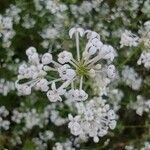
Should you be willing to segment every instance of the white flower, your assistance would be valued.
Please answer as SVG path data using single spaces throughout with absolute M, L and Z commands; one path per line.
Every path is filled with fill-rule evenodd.
M 102 43 L 99 39 L 95 38 L 92 39 L 88 42 L 86 46 L 86 50 L 85 50 L 89 55 L 93 55 L 98 52 L 99 52 L 103 44 Z
M 66 97 L 72 101 L 83 101 L 87 99 L 88 98 L 88 94 L 83 90 L 79 90 L 77 89 L 75 90 L 71 90 L 66 93 Z
M 4 17 L 6 18 L 3 18 L 3 25 L 5 28 L 10 29 L 12 28 L 12 18 L 8 17 Z
M 71 68 L 68 64 L 66 64 L 58 68 L 59 75 L 62 79 L 63 80 L 72 80 L 75 76 L 76 74 L 74 70 L 72 69 Z
M 26 55 L 28 56 L 32 55 L 37 52 L 36 48 L 34 47 L 29 47 L 26 51 Z
M 61 94 L 62 96 L 65 92 L 65 90 L 61 88 L 56 89 L 56 87 L 55 83 L 52 83 L 51 89 L 53 90 L 49 90 L 47 93 L 47 96 L 48 98 L 51 102 L 62 101 Z
M 42 61 L 41 59 L 42 63 L 42 64 L 46 65 L 52 62 L 52 55 L 49 53 L 45 53 L 42 57 Z
M 28 55 L 29 62 L 35 64 L 39 64 L 39 58 L 38 53 L 35 52 L 35 53 Z
M 105 100 L 104 100 L 100 97 L 95 97 L 91 100 L 87 101 L 86 102 L 85 104 L 81 103 L 77 103 L 76 106 L 78 114 L 73 119 L 73 115 L 69 115 L 69 119 L 70 121 L 68 126 L 70 129 L 72 134 L 80 137 L 88 135 L 88 136 L 93 138 L 94 142 L 98 142 L 99 141 L 99 137 L 101 137 L 107 134 L 109 128 L 112 129 L 114 129 L 116 125 L 116 116 L 113 110 L 111 110 L 108 104 L 105 104 Z
M 60 62 L 62 64 L 70 62 L 72 58 L 72 54 L 70 52 L 64 51 L 60 53 L 59 52 L 58 58 L 58 62 Z
M 124 83 L 125 81 L 126 85 L 130 86 L 133 90 L 139 90 L 142 84 L 142 78 L 140 77 L 139 76 L 135 71 L 134 69 L 128 66 L 125 66 L 123 70 L 122 71 L 122 79 Z
M 73 117 L 70 113 L 69 116 L 68 116 L 70 121 L 68 125 L 68 126 L 71 130 L 71 133 L 76 136 L 82 134 L 82 129 L 79 123 L 78 122 L 79 118 L 80 120 L 79 116 L 77 116 L 73 118 Z
M 13 110 L 13 114 L 11 118 L 12 120 L 13 121 L 19 124 L 20 122 L 21 124 L 21 120 L 23 119 L 23 113 L 18 112 L 17 110 Z
M 149 141 L 145 141 L 144 144 L 144 146 L 140 149 L 143 150 L 149 150 L 150 148 L 150 142 Z
M 36 85 L 36 89 L 40 90 L 45 92 L 48 91 L 49 87 L 48 85 L 48 81 L 45 79 L 41 79 Z
M 6 110 L 5 106 L 1 106 L 0 109 L 0 131 L 1 129 L 8 130 L 10 125 L 10 121 L 6 120 L 6 116 L 7 117 L 9 113 L 7 109 Z
M 146 100 L 147 99 L 143 99 L 145 98 L 140 95 L 137 96 L 137 101 L 136 102 L 132 102 L 130 105 L 132 109 L 136 110 L 136 113 L 141 116 L 142 116 L 144 112 L 145 112 L 149 113 L 150 111 L 150 99 Z
M 5 95 L 3 96 L 7 96 L 8 93 L 15 90 L 15 83 L 13 81 L 9 81 L 4 79 L 0 79 L 0 94 Z
M 107 74 L 109 78 L 114 78 L 116 76 L 116 72 L 115 67 L 114 65 L 109 65 L 107 68 Z
M 113 60 L 116 55 L 116 53 L 113 47 L 109 45 L 102 45 L 101 49 L 99 53 L 99 55 L 100 55 L 102 59 L 113 61 Z
M 139 31 L 140 37 L 139 41 L 143 44 L 144 44 L 144 45 L 146 48 L 149 47 L 150 43 L 150 26 L 149 28 L 150 24 L 150 21 L 149 20 L 144 23 L 144 27 L 142 27 Z
M 23 64 L 19 66 L 19 68 L 18 73 L 23 76 L 24 75 L 26 74 L 27 70 L 27 65 L 25 64 Z
M 17 85 L 16 87 L 18 91 L 18 94 L 21 95 L 30 95 L 31 93 L 31 87 L 27 85 L 22 84 L 24 85 Z
M 148 51 L 143 51 L 141 54 L 141 55 L 138 61 L 137 62 L 138 65 L 144 64 L 144 67 L 148 69 L 149 67 L 150 69 L 150 52 Z
M 75 28 L 71 28 L 69 31 L 69 35 L 71 39 L 73 36 L 73 34 L 78 33 L 80 33 L 78 34 L 82 37 L 84 34 L 84 29 L 83 28 L 79 28 L 73 27 Z
M 32 110 L 27 112 L 27 113 L 24 114 L 25 123 L 25 127 L 28 129 L 32 129 L 33 126 L 41 124 L 40 123 L 40 119 L 38 114 L 36 110 L 37 109 L 32 109 Z
M 99 34 L 95 32 L 90 30 L 86 30 L 85 32 L 87 35 L 87 39 L 92 40 L 92 39 L 96 39 L 100 40 L 100 35 Z
M 132 31 L 125 30 L 124 34 L 123 32 L 121 36 L 121 42 L 120 40 L 121 47 L 125 46 L 129 46 L 130 47 L 135 46 L 133 47 L 137 46 L 139 41 L 138 42 L 139 38 L 139 37 L 132 33 L 130 32 Z
M 97 143 L 99 142 L 99 137 L 97 136 L 96 135 L 93 139 L 94 142 Z
M 2 40 L 2 47 L 7 48 L 9 48 L 12 42 L 13 41 L 11 41 L 14 36 L 15 36 L 15 32 L 13 28 L 13 18 L 11 16 L 3 15 L 5 16 L 0 15 L 0 37 Z

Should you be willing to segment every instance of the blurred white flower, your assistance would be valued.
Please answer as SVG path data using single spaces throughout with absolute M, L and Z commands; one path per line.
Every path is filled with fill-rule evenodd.
M 122 33 L 121 38 L 121 42 L 120 40 L 121 47 L 127 46 L 131 47 L 134 46 L 134 47 L 138 45 L 139 41 L 139 37 L 132 33 L 130 32 L 132 31 L 127 30 L 126 29 L 124 33 Z

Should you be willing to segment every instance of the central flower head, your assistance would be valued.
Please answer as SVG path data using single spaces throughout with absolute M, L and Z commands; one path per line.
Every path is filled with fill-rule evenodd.
M 102 80 L 101 83 L 105 82 L 105 87 L 109 83 L 110 79 L 114 78 L 115 74 L 115 67 L 109 64 L 113 61 L 115 55 L 115 51 L 112 46 L 103 44 L 100 40 L 100 35 L 95 32 L 88 30 L 84 31 L 84 29 L 80 28 L 72 28 L 69 32 L 70 38 L 75 38 L 77 56 L 78 57 L 74 58 L 71 52 L 67 51 L 66 50 L 58 54 L 58 62 L 53 59 L 52 54 L 46 52 L 41 58 L 38 54 L 35 48 L 31 47 L 26 51 L 29 60 L 30 66 L 23 64 L 19 69 L 18 81 L 16 82 L 16 86 L 21 95 L 22 93 L 27 95 L 31 93 L 31 88 L 33 87 L 37 90 L 41 90 L 45 92 L 46 90 L 48 98 L 51 102 L 62 101 L 61 96 L 64 95 L 68 98 L 74 101 L 83 101 L 88 98 L 88 94 L 84 90 L 84 86 L 86 82 L 84 82 L 86 76 L 89 80 L 89 82 L 91 77 L 94 78 L 97 76 L 100 76 L 99 80 Z M 88 41 L 82 54 L 81 55 L 79 37 L 87 36 Z M 26 83 L 22 84 L 18 84 L 20 79 L 33 79 Z M 48 73 L 49 74 L 53 75 L 53 80 L 49 81 L 48 82 L 47 78 Z M 51 89 L 49 89 L 49 85 L 51 85 Z M 102 84 L 98 85 L 99 86 Z
M 89 72 L 88 68 L 84 63 L 80 62 L 77 67 L 76 70 L 77 75 L 80 76 L 87 76 L 88 74 L 88 70 Z

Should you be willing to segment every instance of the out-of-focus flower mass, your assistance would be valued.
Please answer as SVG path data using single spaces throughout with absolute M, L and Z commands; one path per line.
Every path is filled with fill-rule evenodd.
M 98 150 L 102 149 L 107 150 L 150 150 L 150 44 L 150 4 L 149 0 L 111 0 L 107 1 L 103 0 L 43 0 L 17 1 L 1 0 L 0 3 L 0 134 L 0 149 L 17 150 L 17 149 L 30 150 Z

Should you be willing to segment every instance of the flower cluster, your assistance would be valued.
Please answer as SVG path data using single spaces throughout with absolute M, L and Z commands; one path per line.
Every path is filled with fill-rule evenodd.
M 72 146 L 72 142 L 68 140 L 64 141 L 66 142 L 61 143 L 59 142 L 55 143 L 55 147 L 54 145 L 53 150 L 65 150 L 63 149 L 68 150 L 74 150 L 76 149 Z
M 53 105 L 49 105 L 45 107 L 43 112 L 37 112 L 37 110 L 35 109 L 28 110 L 22 111 L 20 111 L 16 109 L 13 110 L 13 115 L 12 113 L 11 119 L 14 123 L 18 124 L 22 124 L 23 122 L 24 126 L 22 129 L 23 132 L 25 132 L 34 127 L 37 126 L 40 128 L 44 128 L 44 126 L 48 124 L 50 121 L 57 126 L 60 126 L 66 123 L 68 120 L 67 118 L 63 118 L 58 114 L 60 113 L 56 110 L 57 104 L 56 106 L 54 102 Z
M 45 48 L 48 49 L 50 45 L 50 41 L 51 39 L 55 39 L 59 37 L 60 35 L 57 29 L 50 26 L 49 26 L 45 28 L 44 28 L 42 32 L 40 32 L 40 36 L 45 40 L 40 44 Z
M 9 48 L 11 44 L 12 40 L 12 39 L 15 35 L 15 30 L 13 28 L 13 23 L 17 23 L 15 24 L 19 23 L 20 17 L 17 15 L 22 11 L 19 8 L 14 5 L 10 5 L 10 8 L 6 9 L 6 11 L 4 15 L 1 15 L 0 13 L 0 39 L 2 39 L 2 46 L 5 48 Z
M 110 89 L 109 91 L 108 89 L 108 94 L 107 95 L 109 99 L 108 98 L 109 103 L 113 105 L 113 109 L 116 113 L 121 107 L 120 104 L 122 99 L 124 96 L 123 92 L 119 89 Z
M 143 51 L 141 54 L 141 55 L 138 61 L 137 62 L 138 66 L 139 65 L 143 64 L 145 68 L 149 69 L 150 67 L 150 52 L 148 51 Z
M 138 38 L 135 34 L 131 33 L 131 31 L 125 30 L 124 34 L 123 32 L 121 36 L 121 42 L 120 40 L 121 47 L 126 46 L 130 46 L 128 47 L 134 46 L 134 47 L 138 45 L 139 36 Z
M 125 66 L 123 70 L 122 71 L 122 79 L 125 84 L 129 86 L 134 90 L 139 90 L 142 84 L 142 79 L 143 78 L 139 77 L 138 73 L 136 73 L 134 69 L 128 66 Z
M 1 106 L 0 109 L 0 131 L 1 129 L 8 130 L 9 128 L 10 123 L 7 119 L 6 121 L 6 118 L 9 114 L 8 110 L 4 107 L 6 106 Z
M 150 43 L 150 21 L 149 20 L 144 23 L 144 27 L 142 27 L 139 31 L 140 36 L 141 36 L 139 40 L 141 42 L 143 42 L 145 47 L 149 47 Z
M 137 101 L 136 102 L 132 102 L 130 105 L 132 109 L 136 110 L 136 113 L 141 116 L 142 116 L 144 112 L 149 113 L 150 111 L 150 100 L 147 100 L 145 99 L 140 95 L 137 96 Z
M 14 82 L 10 81 L 6 81 L 5 79 L 0 79 L 0 93 L 4 95 L 5 97 L 10 91 L 14 91 L 15 90 L 15 86 Z
M 111 79 L 115 78 L 115 66 L 111 64 L 111 63 L 116 55 L 116 53 L 112 46 L 104 44 L 100 41 L 100 36 L 96 32 L 88 30 L 84 31 L 84 29 L 80 28 L 72 28 L 69 32 L 70 38 L 75 37 L 77 54 L 77 58 L 75 59 L 72 54 L 66 50 L 58 54 L 58 63 L 54 60 L 51 53 L 46 53 L 40 57 L 34 47 L 30 47 L 26 52 L 30 65 L 26 64 L 22 64 L 19 68 L 19 72 L 18 79 L 16 83 L 16 86 L 20 95 L 27 95 L 31 94 L 31 88 L 34 87 L 35 89 L 47 92 L 47 97 L 51 102 L 62 101 L 61 95 L 65 95 L 74 101 L 83 101 L 88 98 L 88 94 L 84 91 L 83 86 L 85 78 L 94 78 L 96 75 L 100 77 L 102 81 L 106 81 L 104 88 L 110 83 Z M 88 42 L 86 45 L 85 49 L 81 55 L 79 44 L 79 36 L 83 36 L 87 35 Z M 54 78 L 56 79 L 49 81 L 48 82 L 49 72 L 57 73 L 58 78 Z M 20 82 L 24 79 L 29 79 L 29 81 L 22 84 Z M 57 87 L 56 83 L 61 83 L 61 86 Z M 71 85 L 71 89 L 67 91 L 66 89 Z M 49 85 L 51 85 L 51 89 L 49 89 Z M 75 87 L 80 86 L 76 90 Z
M 150 142 L 149 141 L 145 141 L 141 148 L 139 149 L 142 150 L 149 150 L 150 148 Z M 126 145 L 125 148 L 125 150 L 139 150 L 135 147 L 134 146 L 134 145 Z
M 149 73 L 150 65 L 150 4 L 149 0 L 92 0 L 41 0 L 19 1 L 1 0 L 0 3 L 0 134 L 0 149 L 29 149 L 42 150 L 51 149 L 56 150 L 95 149 L 108 149 L 149 150 L 149 125 L 150 99 L 149 95 L 150 79 Z M 27 60 L 23 61 L 25 53 L 21 50 L 26 50 Z M 112 131 L 118 121 L 116 130 Z M 73 26 L 75 27 L 71 28 L 68 36 L 68 29 Z M 82 28 L 88 28 L 88 31 Z
M 11 44 L 11 40 L 14 36 L 15 35 L 15 31 L 13 29 L 13 25 L 12 18 L 11 17 L 7 17 L 0 15 L 0 38 L 2 38 L 4 48 L 5 47 L 9 47 Z
M 39 133 L 39 137 L 33 138 L 32 140 L 36 147 L 36 150 L 45 150 L 47 147 L 47 143 L 46 145 L 47 141 L 48 141 L 52 139 L 54 135 L 54 133 L 52 131 L 48 130 L 46 130 L 46 131 L 42 133 L 42 132 Z
M 86 102 L 85 104 L 81 102 L 76 104 L 78 114 L 74 117 L 73 117 L 70 113 L 69 118 L 70 121 L 68 126 L 70 129 L 72 134 L 76 136 L 78 136 L 82 139 L 86 139 L 88 137 L 92 137 L 95 143 L 99 141 L 99 137 L 102 137 L 107 134 L 109 128 L 112 129 L 114 129 L 116 125 L 116 116 L 114 112 L 106 102 L 105 100 L 100 97 L 94 97 L 94 98 Z
M 40 10 L 45 10 L 49 11 L 53 14 L 60 13 L 66 10 L 67 9 L 66 5 L 59 3 L 61 2 L 58 3 L 54 0 L 38 0 L 36 1 L 34 0 L 34 4 L 37 10 L 40 11 L 38 10 L 42 11 Z

